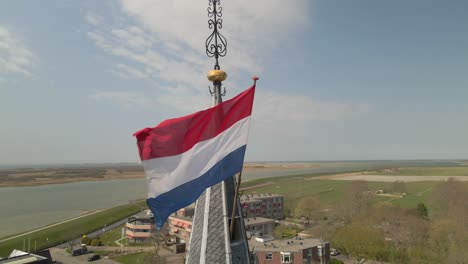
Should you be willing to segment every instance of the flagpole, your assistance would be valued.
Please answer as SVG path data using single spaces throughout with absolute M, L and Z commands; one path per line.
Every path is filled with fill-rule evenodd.
M 234 232 L 235 219 L 235 215 L 237 206 L 236 205 L 238 198 L 241 182 L 241 178 L 243 170 L 244 169 L 242 169 L 237 178 L 237 183 L 234 198 L 232 208 L 233 208 L 231 216 L 231 220 L 230 227 L 231 239 L 232 237 Z M 254 86 L 256 85 L 256 81 L 260 78 L 256 76 L 251 77 L 254 81 Z M 241 207 L 240 210 L 242 210 Z M 240 212 L 239 212 L 240 214 L 242 213 Z
M 231 232 L 230 228 L 232 219 L 231 213 L 240 210 L 235 208 L 238 204 L 235 197 L 236 188 L 235 181 L 235 174 L 223 181 L 206 189 L 196 202 L 191 235 L 186 262 L 186 264 L 212 263 L 229 264 L 250 264 L 250 257 L 245 229 L 243 221 L 237 221 Z M 226 94 L 226 89 L 222 86 L 222 82 L 226 80 L 227 76 L 226 72 L 222 70 L 219 64 L 219 58 L 225 56 L 227 52 L 227 40 L 219 31 L 223 27 L 221 0 L 208 0 L 209 5 L 207 9 L 208 17 L 208 26 L 212 31 L 205 42 L 207 56 L 216 60 L 213 69 L 208 72 L 207 77 L 213 85 L 209 87 L 209 91 L 213 97 L 213 106 L 223 103 L 222 97 Z M 229 208 L 232 204 L 232 199 L 234 199 L 234 208 Z

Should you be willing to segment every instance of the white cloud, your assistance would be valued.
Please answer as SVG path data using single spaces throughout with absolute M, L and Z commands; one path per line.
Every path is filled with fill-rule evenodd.
M 101 23 L 102 23 L 103 19 L 104 18 L 100 16 L 90 12 L 88 12 L 85 17 L 86 21 L 90 24 L 95 26 Z
M 370 106 L 363 104 L 354 104 L 331 101 L 315 100 L 309 97 L 301 95 L 296 95 L 274 92 L 260 92 L 255 99 L 255 113 L 256 119 L 264 123 L 292 122 L 297 123 L 315 121 L 329 121 L 345 119 L 368 112 Z
M 32 76 L 31 70 L 34 65 L 39 59 L 33 53 L 26 45 L 22 39 L 8 28 L 0 25 L 0 74 L 18 74 L 30 77 Z
M 152 0 L 121 0 L 121 10 L 126 23 L 97 24 L 92 20 L 87 22 L 94 26 L 92 31 L 88 32 L 88 36 L 105 52 L 121 59 L 119 63 L 112 67 L 112 72 L 123 79 L 134 79 L 149 80 L 159 83 L 164 83 L 168 86 L 157 85 L 158 93 L 156 103 L 167 105 L 184 114 L 208 107 L 210 102 L 207 98 L 207 87 L 206 72 L 213 67 L 214 60 L 206 58 L 204 42 L 211 32 L 207 25 L 207 8 L 200 8 L 207 2 L 176 0 L 172 1 Z M 228 38 L 228 56 L 220 59 L 221 67 L 227 71 L 229 76 L 237 76 L 241 73 L 260 74 L 263 69 L 260 65 L 265 58 L 271 55 L 271 49 L 285 41 L 285 32 L 294 32 L 308 26 L 310 14 L 310 0 L 299 0 L 292 4 L 279 0 L 255 0 L 222 1 L 224 23 L 221 32 Z M 337 120 L 344 119 L 366 112 L 368 108 L 364 105 L 357 105 L 346 103 L 314 99 L 304 95 L 293 95 L 286 92 L 260 92 L 256 99 L 254 110 L 255 119 L 267 125 L 285 121 L 298 124 L 318 120 Z M 234 85 L 240 80 L 230 77 L 229 97 L 242 89 Z M 128 105 L 128 95 L 117 96 L 111 92 L 107 99 L 112 99 Z
M 149 78 L 148 74 L 139 69 L 136 68 L 128 65 L 122 64 L 117 64 L 112 71 L 115 74 L 119 76 L 124 79 L 147 79 Z
M 89 24 L 96 27 L 87 34 L 101 48 L 110 54 L 124 59 L 133 64 L 137 64 L 143 68 L 145 74 L 138 75 L 143 79 L 149 78 L 167 81 L 176 85 L 186 85 L 194 88 L 198 94 L 202 91 L 197 87 L 206 87 L 206 71 L 213 67 L 214 60 L 206 57 L 204 50 L 204 41 L 211 32 L 207 24 L 207 9 L 202 6 L 200 1 L 189 1 L 177 0 L 173 1 L 151 0 L 121 0 L 121 11 L 126 18 L 124 27 L 118 22 L 104 26 L 102 17 L 89 13 L 85 17 Z M 282 32 L 298 30 L 308 24 L 309 8 L 305 8 L 310 4 L 308 0 L 297 0 L 294 5 L 278 0 L 260 0 L 253 3 L 249 0 L 222 2 L 222 8 L 230 11 L 222 17 L 225 22 L 221 31 L 228 39 L 228 56 L 220 60 L 221 67 L 234 77 L 240 70 L 254 74 L 258 74 L 262 71 L 261 62 L 271 48 L 285 38 Z M 128 78 L 128 76 L 119 71 L 115 71 L 120 77 Z
M 127 107 L 137 106 L 140 107 L 149 107 L 153 106 L 155 102 L 144 95 L 139 93 L 129 92 L 104 92 L 96 92 L 90 96 L 93 99 L 99 101 L 111 101 L 119 103 Z
M 223 27 L 221 31 L 228 39 L 228 50 L 229 56 L 221 60 L 221 66 L 230 72 L 244 70 L 254 73 L 258 73 L 263 69 L 259 66 L 264 55 L 274 46 L 286 38 L 284 32 L 299 30 L 308 24 L 310 15 L 310 0 L 298 0 L 292 4 L 286 1 L 276 0 L 260 0 L 256 1 L 238 0 L 236 1 L 222 1 L 223 13 Z M 136 0 L 122 0 L 122 11 L 135 19 L 145 28 L 169 43 L 177 43 L 184 47 L 188 48 L 203 56 L 203 61 L 208 60 L 204 56 L 204 41 L 211 32 L 207 26 L 207 10 L 202 7 L 208 3 L 204 1 L 192 1 L 176 0 L 172 1 Z

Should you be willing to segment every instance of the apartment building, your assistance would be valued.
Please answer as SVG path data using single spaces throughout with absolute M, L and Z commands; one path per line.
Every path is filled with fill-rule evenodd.
M 250 218 L 251 217 L 260 217 L 276 219 L 276 220 L 284 218 L 284 197 L 283 195 L 267 193 L 260 193 L 256 194 L 242 195 L 240 198 L 243 207 L 243 211 L 244 217 Z
M 151 232 L 153 228 L 154 224 L 154 218 L 150 211 L 146 210 L 134 216 L 128 218 L 126 224 L 126 228 L 125 232 L 127 237 L 135 242 L 139 241 L 142 242 L 151 237 Z
M 244 221 L 245 228 L 247 233 L 253 235 L 257 237 L 272 236 L 273 234 L 273 230 L 276 223 L 277 222 L 273 219 L 266 218 L 260 217 L 254 217 L 250 218 L 245 218 Z
M 176 240 L 176 243 L 184 243 L 188 244 L 189 242 L 192 229 L 192 224 L 194 212 L 194 206 L 190 206 L 181 209 L 177 211 L 177 212 L 170 216 L 168 220 L 169 234 L 175 236 Z

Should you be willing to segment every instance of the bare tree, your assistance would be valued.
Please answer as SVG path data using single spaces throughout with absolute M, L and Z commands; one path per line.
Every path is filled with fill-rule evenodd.
M 316 213 L 320 210 L 321 206 L 320 200 L 315 196 L 307 196 L 299 200 L 299 201 L 295 209 L 294 210 L 294 214 L 296 218 L 303 217 L 310 219 L 311 219 L 318 214 Z
M 342 219 L 345 224 L 350 224 L 355 217 L 366 215 L 371 208 L 371 197 L 372 195 L 369 191 L 367 182 L 361 181 L 352 181 L 345 191 L 344 197 L 337 207 L 336 212 L 337 216 Z
M 166 264 L 167 262 L 167 258 L 162 256 L 161 257 L 160 252 L 164 245 L 166 240 L 164 235 L 162 233 L 158 232 L 152 235 L 154 242 L 153 246 L 153 250 L 149 252 L 144 259 L 142 263 L 149 264 Z
M 435 216 L 439 218 L 442 217 L 447 217 L 456 220 L 460 226 L 464 228 L 468 228 L 468 190 L 466 185 L 457 181 L 451 178 L 447 181 L 439 184 L 435 187 L 430 200 L 432 207 L 434 208 Z
M 386 205 L 388 206 L 383 206 L 375 210 L 373 217 L 375 222 L 374 226 L 376 226 L 381 230 L 382 230 L 386 240 L 391 244 L 396 251 L 401 251 L 413 245 L 415 245 L 427 239 L 428 225 L 427 221 L 420 217 L 413 211 L 407 210 L 398 207 Z

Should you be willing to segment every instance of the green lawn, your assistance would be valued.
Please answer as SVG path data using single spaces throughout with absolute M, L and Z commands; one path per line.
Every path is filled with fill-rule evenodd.
M 135 203 L 118 206 L 110 209 L 74 220 L 35 232 L 0 243 L 0 256 L 7 256 L 14 249 L 23 249 L 23 240 L 28 241 L 29 238 L 32 246 L 36 243 L 38 250 L 56 245 L 70 240 L 99 229 L 106 225 L 113 223 L 138 212 L 143 208 L 147 207 L 145 201 L 140 201 Z
M 254 189 L 248 190 L 243 193 L 247 194 L 255 192 L 260 193 L 277 193 L 285 196 L 285 207 L 287 208 L 294 207 L 298 200 L 305 196 L 318 195 L 321 201 L 325 204 L 330 204 L 339 200 L 343 195 L 345 187 L 351 182 L 345 181 L 323 180 L 307 180 L 307 178 L 295 176 L 290 176 L 286 178 L 270 178 L 264 182 L 272 182 L 272 184 Z
M 143 261 L 148 255 L 148 253 L 146 252 L 141 252 L 137 253 L 129 254 L 113 258 L 112 259 L 117 262 L 125 264 L 134 264 L 143 263 Z
M 107 246 L 107 245 L 111 246 L 115 246 L 118 245 L 114 243 L 116 240 L 121 239 L 122 228 L 126 226 L 125 225 L 121 225 L 101 235 L 100 238 L 102 242 L 103 245 Z

